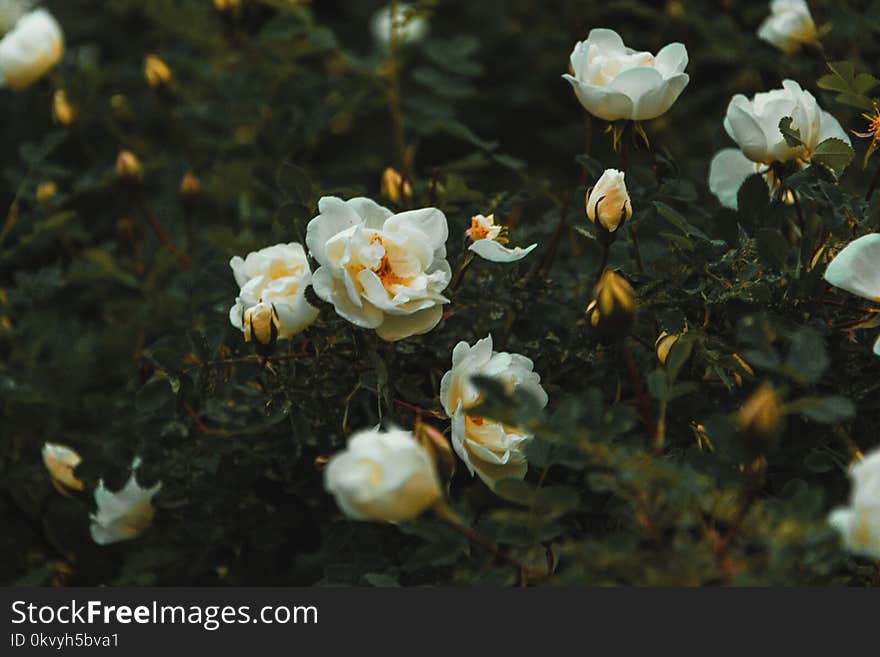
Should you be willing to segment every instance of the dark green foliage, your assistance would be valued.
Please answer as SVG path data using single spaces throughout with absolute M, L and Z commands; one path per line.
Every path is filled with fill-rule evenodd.
M 754 37 L 766 3 L 715 2 L 440 1 L 416 3 L 431 22 L 428 38 L 399 52 L 403 144 L 397 143 L 387 57 L 368 32 L 377 2 L 246 0 L 240 14 L 220 14 L 209 0 L 61 0 L 46 3 L 66 29 L 67 55 L 53 75 L 19 94 L 0 89 L 0 210 L 0 365 L 0 583 L 111 585 L 517 585 L 865 585 L 877 580 L 874 563 L 845 553 L 824 518 L 848 496 L 847 469 L 857 451 L 877 447 L 880 434 L 880 360 L 870 353 L 880 322 L 869 303 L 829 287 L 821 278 L 830 255 L 853 237 L 880 228 L 877 199 L 864 200 L 877 162 L 861 170 L 864 140 L 852 150 L 832 139 L 817 148 L 814 167 L 780 172 L 799 203 L 770 198 L 765 180 L 755 174 L 740 189 L 738 211 L 721 209 L 706 184 L 711 153 L 731 144 L 721 125 L 730 96 L 776 88 L 784 77 L 797 80 L 849 130 L 862 130 L 879 50 L 880 13 L 863 2 L 813 2 L 818 20 L 834 26 L 823 42 L 831 72 L 814 50 L 784 57 Z M 321 316 L 305 333 L 278 345 L 267 364 L 228 322 L 236 291 L 228 259 L 277 242 L 301 241 L 321 195 L 380 197 L 380 176 L 387 165 L 403 170 L 413 182 L 413 199 L 395 209 L 436 205 L 450 220 L 449 258 L 454 270 L 463 259 L 471 214 L 495 214 L 516 245 L 541 244 L 527 259 L 504 265 L 475 259 L 434 332 L 391 344 L 349 324 L 309 292 Z M 431 514 L 401 526 L 348 522 L 323 488 L 321 465 L 354 431 L 384 422 L 412 428 L 418 411 L 431 426 L 447 429 L 436 393 L 457 341 L 473 342 L 491 332 L 497 348 L 531 357 L 551 400 L 546 408 L 485 379 L 483 413 L 533 431 L 528 476 L 490 490 L 459 464 L 449 489 L 455 513 L 527 570 L 483 549 Z M 654 52 L 673 40 L 687 44 L 691 83 L 667 115 L 644 125 L 651 146 L 624 134 L 634 218 L 620 229 L 608 262 L 634 286 L 639 308 L 631 337 L 601 343 L 585 318 L 602 250 L 584 213 L 584 195 L 605 168 L 623 166 L 601 121 L 587 118 L 562 76 L 573 44 L 598 25 L 617 29 L 628 44 Z M 134 455 L 141 456 L 140 483 L 163 482 L 153 526 L 137 540 L 100 548 L 88 536 L 91 491 L 102 477 L 111 489 L 124 485 Z M 734 419 L 743 402 L 763 382 L 771 382 L 785 402 L 785 432 L 771 445 L 745 442 Z M 85 491 L 65 498 L 54 489 L 40 460 L 44 440 L 77 448 Z M 113 166 L 123 147 L 137 154 L 145 173 L 140 189 L 119 184 Z M 143 58 L 151 52 L 163 57 L 175 75 L 167 88 L 153 89 L 143 79 Z M 53 124 L 50 98 L 63 87 L 79 115 L 69 128 Z M 660 332 L 685 333 L 662 365 L 653 348 Z M 180 180 L 190 170 L 202 183 L 197 199 L 180 197 Z M 35 187 L 48 180 L 59 186 L 56 196 L 38 201 Z M 163 246 L 150 222 L 157 223 L 178 252 Z M 791 143 L 800 138 L 783 119 L 782 132 Z

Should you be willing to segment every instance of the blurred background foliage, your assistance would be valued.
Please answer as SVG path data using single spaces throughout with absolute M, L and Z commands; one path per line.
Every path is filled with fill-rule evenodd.
M 532 357 L 551 399 L 546 413 L 487 389 L 487 412 L 534 429 L 528 478 L 492 493 L 461 466 L 450 484 L 455 507 L 476 529 L 522 561 L 553 572 L 536 583 L 607 585 L 865 585 L 877 579 L 874 563 L 845 554 L 824 517 L 849 494 L 845 470 L 880 434 L 880 361 L 870 355 L 870 334 L 839 328 L 865 316 L 865 304 L 823 284 L 824 262 L 805 266 L 820 234 L 833 236 L 832 251 L 855 234 L 878 229 L 878 205 L 861 200 L 877 163 L 862 171 L 863 142 L 839 187 L 813 175 L 802 180 L 809 229 L 803 239 L 792 238 L 793 210 L 753 190 L 738 213 L 721 209 L 706 187 L 709 159 L 730 142 L 721 125 L 730 96 L 776 88 L 784 77 L 798 80 L 849 130 L 864 130 L 861 113 L 815 87 L 828 57 L 877 74 L 880 1 L 811 2 L 818 25 L 830 25 L 823 48 L 785 57 L 754 36 L 768 3 L 714 0 L 646 1 L 424 0 L 414 4 L 431 26 L 425 40 L 402 47 L 392 60 L 368 28 L 379 2 L 244 0 L 238 9 L 218 11 L 210 0 L 61 0 L 45 2 L 66 31 L 67 55 L 50 77 L 24 92 L 0 91 L 0 207 L 6 215 L 0 238 L 0 582 L 40 584 L 324 584 L 391 585 L 523 583 L 521 574 L 430 517 L 398 527 L 346 521 L 322 487 L 320 465 L 353 431 L 385 420 L 410 428 L 418 406 L 428 423 L 445 430 L 436 394 L 455 342 L 494 335 L 497 347 Z M 237 291 L 228 258 L 277 242 L 301 241 L 321 195 L 380 197 L 380 176 L 387 165 L 403 170 L 414 184 L 413 199 L 396 207 L 438 206 L 450 220 L 450 262 L 459 263 L 471 214 L 492 212 L 510 227 L 513 244 L 541 243 L 538 251 L 514 266 L 475 261 L 440 326 L 427 335 L 388 345 L 351 326 L 323 304 L 319 321 L 297 339 L 279 345 L 271 370 L 258 362 L 227 318 Z M 643 262 L 637 265 L 626 235 L 613 246 L 610 260 L 638 292 L 639 312 L 630 339 L 607 344 L 584 321 L 600 253 L 583 213 L 584 193 L 605 167 L 620 165 L 601 122 L 587 118 L 562 75 L 573 45 L 595 27 L 611 27 L 636 48 L 655 51 L 672 40 L 687 44 L 691 83 L 669 113 L 645 126 L 652 144 L 632 151 L 628 174 Z M 65 497 L 54 491 L 39 456 L 46 440 L 72 445 L 85 459 L 77 471 L 89 491 L 102 476 L 112 489 L 124 483 L 133 454 L 142 456 L 141 482 L 164 481 L 154 525 L 138 540 L 99 548 L 88 536 L 89 495 Z M 745 441 L 733 418 L 746 399 L 764 382 L 771 382 L 786 402 L 786 427 L 776 441 Z M 143 166 L 143 185 L 120 185 L 113 167 L 122 148 L 134 152 Z M 169 84 L 152 87 L 144 78 L 144 59 L 157 54 L 173 72 Z M 653 349 L 660 331 L 677 333 L 689 329 L 661 366 Z M 68 126 L 52 113 L 53 95 L 63 89 L 77 116 Z

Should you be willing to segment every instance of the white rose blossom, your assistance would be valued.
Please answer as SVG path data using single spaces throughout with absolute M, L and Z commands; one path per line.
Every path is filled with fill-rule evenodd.
M 61 492 L 66 494 L 68 489 L 80 491 L 84 488 L 84 483 L 74 475 L 74 470 L 82 461 L 80 455 L 74 450 L 64 445 L 46 442 L 42 449 L 42 457 L 45 466 L 55 487 Z
M 861 297 L 880 304 L 880 234 L 875 233 L 858 238 L 846 246 L 827 267 L 824 277 L 827 282 L 834 286 Z M 874 353 L 880 357 L 880 337 L 874 344 Z
M 397 3 L 394 19 L 396 23 L 398 40 L 402 44 L 416 43 L 424 39 L 428 31 L 428 21 L 422 16 L 417 14 L 411 5 L 404 3 Z M 376 12 L 371 21 L 371 30 L 374 37 L 383 47 L 387 47 L 391 41 L 392 23 L 391 6 L 389 5 Z
M 12 30 L 0 39 L 0 87 L 6 86 L 15 90 L 20 90 L 32 84 L 42 77 L 59 62 L 64 52 L 64 42 L 62 30 L 52 15 L 44 9 L 38 9 L 25 15 L 18 20 Z
M 514 262 L 522 259 L 538 246 L 534 244 L 524 248 L 520 247 L 511 248 L 506 246 L 509 242 L 507 235 L 507 228 L 500 224 L 495 224 L 494 215 L 484 216 L 479 214 L 471 217 L 471 227 L 465 232 L 472 241 L 468 248 L 482 258 L 493 262 L 504 263 Z
M 471 380 L 476 375 L 490 377 L 513 389 L 520 388 L 532 394 L 543 408 L 549 400 L 540 382 L 540 376 L 533 371 L 533 362 L 523 355 L 493 351 L 493 341 L 490 335 L 478 341 L 473 347 L 462 341 L 455 346 L 452 356 L 452 369 L 444 374 L 440 387 L 440 399 L 446 414 L 452 419 L 452 446 L 472 475 L 476 474 L 491 488 L 500 480 L 509 478 L 522 479 L 527 472 L 528 464 L 523 449 L 532 436 L 514 427 L 469 413 L 481 400 L 480 393 Z
M 90 515 L 91 521 L 90 529 L 93 540 L 100 545 L 104 545 L 136 538 L 146 530 L 152 521 L 155 511 L 152 505 L 152 499 L 162 487 L 161 481 L 150 488 L 143 488 L 137 483 L 136 472 L 141 462 L 136 457 L 131 466 L 132 473 L 125 486 L 117 492 L 108 491 L 101 479 L 94 493 L 94 497 L 97 509 L 96 513 Z
M 367 198 L 355 198 L 347 201 L 334 197 L 323 197 L 318 204 L 319 215 L 308 223 L 306 241 L 309 251 L 320 265 L 312 277 L 313 288 L 318 297 L 333 304 L 338 314 L 359 327 L 375 330 L 380 339 L 393 341 L 428 332 L 440 322 L 443 313 L 442 306 L 450 301 L 443 294 L 451 279 L 451 269 L 446 259 L 447 221 L 445 215 L 434 207 L 395 213 Z
M 807 165 L 816 147 L 828 138 L 837 138 L 850 145 L 850 138 L 832 115 L 820 108 L 814 96 L 792 80 L 784 80 L 781 89 L 758 93 L 751 99 L 741 94 L 734 96 L 729 103 L 724 123 L 725 131 L 740 147 L 723 149 L 715 155 L 710 165 L 709 187 L 725 207 L 736 208 L 738 190 L 747 178 L 756 173 L 763 173 L 772 192 L 777 183 L 769 170 L 773 163 L 795 162 L 802 167 Z M 780 121 L 786 117 L 792 117 L 791 129 L 799 131 L 802 145 L 789 146 L 779 128 Z
M 243 331 L 246 340 L 255 340 L 264 344 L 270 341 L 273 334 L 282 339 L 288 339 L 305 330 L 316 318 L 319 311 L 308 303 L 305 297 L 305 290 L 311 282 L 311 269 L 303 246 L 297 242 L 271 246 L 249 254 L 243 259 L 239 256 L 232 257 L 230 263 L 236 282 L 240 287 L 240 292 L 229 314 L 232 325 Z
M 817 39 L 817 30 L 808 6 L 805 0 L 773 0 L 770 4 L 771 13 L 761 24 L 757 33 L 760 38 L 786 53 L 791 54 L 800 50 L 803 45 L 816 43 Z
M 346 449 L 331 457 L 324 472 L 324 487 L 332 495 L 345 515 L 352 519 L 397 522 L 414 519 L 436 503 L 442 493 L 434 464 L 428 451 L 418 443 L 411 432 L 398 429 L 383 431 L 378 428 L 360 431 L 350 437 Z
M 620 224 L 630 219 L 633 213 L 632 206 L 625 182 L 625 173 L 614 169 L 606 169 L 587 196 L 586 209 L 587 216 L 591 222 L 597 223 L 609 232 L 615 232 Z
M 874 559 L 880 559 L 880 449 L 876 449 L 867 454 L 862 460 L 851 467 L 850 476 L 852 483 L 849 506 L 834 509 L 829 516 L 828 521 L 841 535 L 845 547 L 851 552 Z
M 617 31 L 599 28 L 591 30 L 587 39 L 576 44 L 570 56 L 571 74 L 562 75 L 572 86 L 579 101 L 590 114 L 607 121 L 624 119 L 640 121 L 653 119 L 667 112 L 688 84 L 690 78 L 684 71 L 688 62 L 687 50 L 682 43 L 667 44 L 655 56 L 648 52 L 639 52 L 625 46 Z

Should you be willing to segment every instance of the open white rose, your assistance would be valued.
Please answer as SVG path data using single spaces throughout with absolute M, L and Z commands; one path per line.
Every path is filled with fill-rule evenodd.
M 723 149 L 714 156 L 710 166 L 709 187 L 725 207 L 736 208 L 738 190 L 749 175 L 763 172 L 771 189 L 777 184 L 769 174 L 769 166 L 775 163 L 797 162 L 800 166 L 807 166 L 815 148 L 828 138 L 837 138 L 850 145 L 850 139 L 834 117 L 820 108 L 814 96 L 792 80 L 785 80 L 781 89 L 758 93 L 751 99 L 741 94 L 734 96 L 729 103 L 724 123 L 725 130 L 740 148 Z M 778 127 L 784 117 L 792 117 L 791 129 L 798 131 L 803 145 L 789 146 Z
M 880 303 L 880 234 L 870 234 L 857 239 L 846 246 L 834 259 L 827 268 L 824 276 L 825 280 L 834 286 L 861 297 Z M 880 337 L 874 345 L 874 353 L 880 357 Z
M 789 54 L 799 51 L 803 45 L 815 43 L 817 39 L 817 32 L 815 24 L 805 0 L 773 0 L 770 4 L 771 14 L 762 23 L 758 30 L 758 37 Z
M 62 57 L 64 50 L 63 34 L 59 25 L 52 15 L 44 9 L 38 9 L 25 15 L 18 20 L 13 29 L 0 40 L 0 87 L 5 86 L 17 90 L 27 87 L 45 75 Z
M 442 306 L 449 301 L 442 294 L 451 280 L 451 269 L 445 258 L 448 227 L 445 215 L 436 208 L 427 208 L 395 214 L 367 198 L 355 198 L 347 201 L 334 197 L 323 197 L 318 204 L 319 215 L 308 223 L 306 240 L 310 253 L 321 266 L 313 273 L 312 285 L 318 297 L 333 304 L 338 314 L 359 327 L 375 330 L 381 339 L 392 341 L 431 331 L 442 318 Z
M 829 523 L 841 534 L 845 547 L 852 552 L 875 559 L 880 559 L 880 449 L 875 449 L 864 457 L 861 461 L 852 466 L 850 473 L 852 488 L 849 506 L 833 510 L 828 519 Z
M 511 389 L 521 388 L 532 394 L 542 406 L 547 404 L 548 396 L 540 384 L 540 376 L 533 371 L 533 362 L 522 355 L 493 351 L 493 341 L 490 335 L 478 341 L 473 347 L 462 341 L 455 346 L 452 357 L 452 369 L 444 374 L 440 387 L 440 397 L 444 410 L 452 420 L 452 444 L 455 451 L 465 464 L 472 475 L 476 473 L 488 486 L 493 487 L 497 481 L 509 478 L 521 479 L 525 476 L 528 466 L 523 449 L 532 436 L 514 427 L 469 413 L 481 400 L 479 391 L 471 381 L 475 375 L 490 377 L 503 383 Z
M 413 43 L 423 40 L 428 30 L 428 22 L 424 17 L 417 14 L 415 8 L 408 4 L 400 2 L 396 6 L 395 16 L 392 18 L 390 5 L 379 10 L 374 16 L 371 22 L 371 30 L 374 37 L 381 45 L 386 46 L 390 43 L 392 31 L 395 22 L 399 43 L 404 44 Z
M 526 248 L 518 247 L 511 248 L 506 246 L 509 242 L 507 235 L 507 228 L 500 224 L 495 224 L 494 215 L 484 216 L 480 214 L 471 217 L 471 227 L 466 232 L 472 242 L 468 249 L 486 260 L 502 263 L 508 263 L 520 260 L 525 257 L 536 248 L 538 244 L 533 244 Z
M 287 339 L 305 330 L 317 317 L 319 311 L 309 304 L 305 297 L 305 291 L 311 280 L 311 270 L 303 247 L 298 242 L 271 246 L 248 254 L 245 260 L 238 256 L 233 257 L 230 262 L 236 282 L 240 287 L 239 295 L 230 311 L 230 322 L 243 332 L 247 341 L 253 339 L 264 344 L 270 341 L 272 331 L 281 339 Z
M 324 473 L 324 488 L 332 494 L 341 510 L 351 519 L 397 522 L 414 519 L 434 504 L 441 495 L 440 486 L 433 461 L 426 449 L 419 444 L 411 432 L 397 429 L 386 431 L 377 428 L 358 432 L 351 436 L 346 449 L 330 458 Z
M 614 169 L 606 169 L 587 196 L 586 209 L 587 216 L 592 223 L 597 223 L 610 232 L 616 231 L 620 224 L 632 217 L 632 206 L 625 182 L 625 173 Z
M 688 62 L 687 50 L 682 43 L 672 43 L 661 49 L 656 56 L 648 52 L 639 52 L 626 47 L 617 32 L 609 29 L 592 29 L 586 40 L 577 43 L 570 56 L 571 74 L 562 75 L 572 86 L 578 99 L 587 111 L 598 118 L 609 121 L 624 119 L 633 120 L 650 120 L 667 112 L 688 84 L 690 78 L 684 71 Z
M 149 489 L 142 488 L 137 482 L 135 473 L 141 462 L 136 457 L 131 466 L 132 472 L 128 481 L 122 489 L 116 492 L 109 491 L 101 479 L 94 493 L 94 497 L 97 508 L 97 512 L 91 515 L 91 535 L 96 544 L 105 545 L 135 538 L 148 528 L 153 518 L 155 511 L 152 505 L 152 499 L 162 487 L 161 481 Z
M 83 482 L 74 475 L 74 469 L 80 464 L 82 459 L 78 453 L 69 447 L 59 444 L 46 442 L 43 447 L 42 452 L 43 462 L 55 487 L 61 492 L 67 494 L 67 489 L 78 490 L 83 490 L 84 486 Z

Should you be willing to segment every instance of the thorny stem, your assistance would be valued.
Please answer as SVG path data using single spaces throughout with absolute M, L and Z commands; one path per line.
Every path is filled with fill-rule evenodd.
M 187 269 L 192 266 L 192 262 L 190 258 L 178 248 L 165 231 L 151 210 L 143 197 L 142 193 L 139 190 L 135 192 L 135 204 L 150 226 L 161 244 L 175 257 L 182 268 Z
M 497 559 L 513 566 L 518 569 L 522 585 L 526 583 L 527 577 L 536 578 L 543 577 L 550 573 L 539 572 L 520 561 L 503 550 L 496 544 L 480 534 L 466 524 L 445 502 L 441 501 L 434 508 L 439 518 L 445 522 L 452 528 L 471 542 L 493 555 Z

